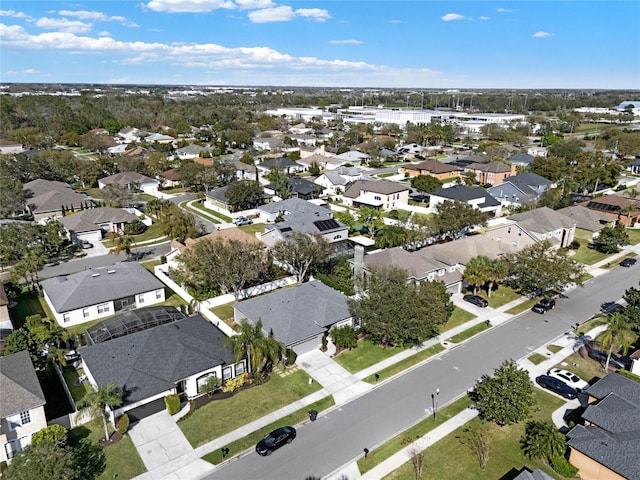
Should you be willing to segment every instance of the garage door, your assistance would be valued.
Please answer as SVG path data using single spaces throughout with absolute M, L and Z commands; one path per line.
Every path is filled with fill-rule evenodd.
M 160 398 L 149 403 L 132 409 L 124 412 L 128 414 L 131 423 L 138 421 L 146 417 L 154 414 L 166 409 L 164 398 Z
M 295 345 L 291 345 L 291 347 L 297 355 L 301 355 L 310 351 L 317 349 L 321 346 L 321 340 L 322 336 L 320 336 L 309 340 Z

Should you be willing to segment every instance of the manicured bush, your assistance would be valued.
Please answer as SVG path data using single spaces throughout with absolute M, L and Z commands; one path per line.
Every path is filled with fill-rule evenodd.
M 291 349 L 287 349 L 286 354 L 287 364 L 289 365 L 293 365 L 295 362 L 297 358 L 297 354 Z
M 167 410 L 170 415 L 174 415 L 179 412 L 180 408 L 180 400 L 178 394 L 172 394 L 165 397 L 165 403 Z
M 573 250 L 576 250 L 580 248 L 580 243 L 578 240 L 574 240 L 569 244 L 569 248 Z
M 47 442 L 62 446 L 66 445 L 67 441 L 67 429 L 62 426 L 57 424 L 53 424 L 42 429 L 34 433 L 30 442 L 34 445 Z
M 554 471 L 567 478 L 574 478 L 578 473 L 578 469 L 574 466 L 566 459 L 562 456 L 558 456 L 551 459 L 551 464 Z
M 118 426 L 117 429 L 118 433 L 122 436 L 128 431 L 130 420 L 127 414 L 125 412 L 120 418 L 118 422 Z
M 243 386 L 246 382 L 247 378 L 247 374 L 244 374 L 232 379 L 225 380 L 222 386 L 222 392 L 227 393 L 232 392 Z

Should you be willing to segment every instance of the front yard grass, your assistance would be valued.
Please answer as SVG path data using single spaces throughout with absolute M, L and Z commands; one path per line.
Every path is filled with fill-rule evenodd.
M 130 235 L 130 238 L 134 241 L 130 248 L 136 248 L 139 243 L 159 238 L 163 239 L 167 237 L 162 232 L 162 226 L 158 223 L 153 223 L 152 225 L 148 226 L 144 232 L 140 234 L 136 235 Z M 110 239 L 103 241 L 103 243 L 106 248 L 113 248 L 115 244 L 114 240 Z
M 265 229 L 265 225 L 262 223 L 252 223 L 254 224 L 245 225 L 238 227 L 241 230 L 253 236 L 257 233 L 263 233 Z
M 462 332 L 447 339 L 449 341 L 453 343 L 459 343 L 470 338 L 483 331 L 491 327 L 486 322 L 482 322 L 468 329 L 467 329 Z
M 535 365 L 537 365 L 541 363 L 546 360 L 548 360 L 546 356 L 536 352 L 531 355 L 527 358 L 529 361 Z
M 362 457 L 357 462 L 361 474 L 364 474 L 396 453 L 418 438 L 424 435 L 464 410 L 470 406 L 471 402 L 467 395 L 464 396 L 450 404 L 438 410 L 438 416 L 435 420 L 430 416 L 399 434 L 379 447 L 371 451 L 366 458 Z
M 452 315 L 445 324 L 441 326 L 440 331 L 442 333 L 447 331 L 458 326 L 476 318 L 476 316 L 469 312 L 461 308 L 456 306 L 453 311 Z
M 120 441 L 108 446 L 103 449 L 106 457 L 106 470 L 96 480 L 110 480 L 114 479 L 125 480 L 131 479 L 147 471 L 133 443 L 127 434 Z M 89 438 L 92 442 L 97 443 L 104 435 L 103 425 L 101 419 L 96 419 L 86 424 L 74 428 L 69 431 L 69 444 L 72 446 L 76 445 L 82 438 Z
M 604 325 L 608 323 L 607 317 L 603 315 L 600 315 L 584 323 L 578 327 L 575 331 L 576 335 L 585 335 L 591 330 L 599 326 Z
M 197 447 L 266 415 L 302 398 L 322 388 L 315 380 L 309 385 L 309 376 L 301 369 L 283 378 L 273 371 L 270 380 L 264 384 L 243 390 L 228 398 L 212 401 L 198 409 L 178 424 L 192 446 Z
M 598 262 L 607 258 L 610 254 L 601 253 L 594 249 L 588 247 L 590 241 L 583 239 L 579 240 L 580 246 L 574 256 L 570 257 L 576 261 L 588 265 L 592 265 Z
M 526 299 L 521 303 L 507 310 L 506 313 L 516 315 L 530 309 L 538 302 L 539 298 L 535 297 L 536 298 Z
M 416 353 L 405 359 L 377 372 L 379 378 L 375 378 L 375 374 L 369 376 L 363 379 L 363 381 L 376 384 L 377 382 L 393 376 L 439 353 L 443 351 L 444 347 L 438 343 Z
M 226 323 L 230 325 L 234 323 L 234 311 L 233 306 L 235 302 L 229 302 L 229 303 L 217 306 L 210 309 L 211 312 L 217 316 Z
M 23 326 L 27 317 L 34 315 L 39 315 L 43 318 L 49 318 L 53 320 L 54 318 L 47 304 L 43 297 L 39 297 L 37 294 L 30 292 L 23 292 L 16 299 L 17 304 L 11 309 L 11 317 L 14 324 L 15 328 L 19 328 Z
M 640 229 L 627 229 L 626 231 L 629 237 L 629 242 L 631 245 L 635 245 L 639 243 L 640 243 Z
M 242 438 L 230 443 L 225 447 L 229 449 L 228 455 L 232 457 L 255 445 L 259 441 L 267 434 L 277 428 L 283 425 L 296 425 L 309 418 L 308 413 L 311 409 L 320 412 L 334 406 L 334 401 L 332 396 L 328 396 L 314 403 L 261 428 Z M 201 458 L 215 465 L 221 463 L 223 459 L 221 451 L 217 449 Z
M 578 353 L 573 353 L 555 366 L 555 368 L 559 368 L 568 370 L 574 373 L 584 380 L 591 384 L 605 376 L 605 373 L 597 361 L 590 358 L 582 358 Z
M 377 343 L 372 342 L 367 337 L 358 341 L 358 345 L 356 349 L 344 351 L 332 358 L 340 365 L 351 373 L 356 373 L 377 363 L 405 350 L 405 347 L 390 347 L 384 348 Z
M 464 429 L 468 427 L 474 428 L 485 422 L 481 419 L 475 418 L 426 450 L 426 467 L 422 478 L 426 480 L 435 480 L 452 478 L 470 480 L 479 480 L 505 478 L 512 478 L 513 471 L 520 471 L 524 466 L 531 470 L 540 469 L 557 480 L 562 478 L 541 461 L 531 460 L 522 453 L 520 441 L 524 434 L 526 421 L 517 424 L 502 428 L 495 426 L 491 427 L 494 434 L 492 445 L 492 451 L 485 469 L 481 470 L 478 465 L 477 456 L 461 442 Z M 564 401 L 535 387 L 534 394 L 537 401 L 538 409 L 533 412 L 529 420 L 545 420 L 550 421 L 552 412 L 564 405 Z M 409 461 L 394 472 L 385 477 L 385 479 L 402 480 L 415 480 L 415 474 L 412 463 Z

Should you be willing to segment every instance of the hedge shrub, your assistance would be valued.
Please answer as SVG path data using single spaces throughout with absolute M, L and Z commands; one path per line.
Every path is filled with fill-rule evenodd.
M 127 414 L 125 412 L 120 418 L 118 422 L 118 426 L 117 429 L 118 433 L 122 436 L 128 431 L 130 420 Z
M 178 394 L 172 394 L 165 397 L 165 403 L 167 410 L 170 415 L 174 415 L 179 412 L 180 408 L 180 400 Z

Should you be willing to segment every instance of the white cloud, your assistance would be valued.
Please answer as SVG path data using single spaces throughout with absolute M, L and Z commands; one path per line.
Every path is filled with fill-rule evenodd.
M 144 7 L 157 12 L 174 13 L 205 13 L 213 11 L 217 9 L 236 9 L 236 4 L 230 0 L 151 0 Z
M 248 14 L 249 19 L 254 23 L 263 23 L 278 22 L 289 21 L 295 18 L 295 13 L 290 6 L 281 6 L 277 7 L 269 8 L 253 11 Z
M 340 44 L 353 44 L 357 45 L 364 44 L 364 42 L 362 41 L 357 40 L 353 39 L 348 39 L 344 40 L 332 40 L 328 43 L 337 45 Z
M 14 70 L 3 71 L 2 74 L 4 76 L 12 76 L 17 75 L 20 73 Z
M 35 23 L 35 25 L 43 29 L 56 30 L 67 33 L 82 33 L 87 32 L 92 29 L 92 24 L 78 21 L 73 21 L 66 19 L 58 19 L 45 17 L 41 17 Z
M 453 21 L 464 20 L 465 18 L 464 16 L 456 13 L 449 13 L 441 17 L 441 21 L 442 20 L 446 22 Z
M 497 8 L 496 11 L 502 13 L 511 13 L 515 11 L 516 10 L 501 8 Z
M 307 18 L 311 18 L 319 22 L 323 22 L 331 18 L 331 16 L 327 10 L 323 9 L 314 8 L 312 9 L 298 9 L 295 11 L 296 15 Z
M 531 36 L 534 38 L 545 38 L 553 36 L 553 34 L 546 32 L 542 31 L 538 31 Z
M 121 23 L 123 26 L 132 27 L 139 27 L 136 23 L 129 20 L 125 17 L 121 16 L 109 16 L 101 12 L 95 11 L 78 11 L 62 10 L 58 12 L 59 15 L 67 17 L 73 17 L 77 18 L 81 20 L 91 20 L 105 22 L 109 22 L 113 21 Z
M 394 24 L 401 24 L 405 23 L 404 21 L 400 20 L 390 20 L 389 23 Z
M 489 20 L 489 17 L 485 16 L 480 16 L 479 19 L 480 20 L 484 21 Z
M 273 7 L 275 4 L 270 0 L 234 0 L 238 8 L 242 10 L 252 9 L 261 9 Z
M 27 19 L 32 18 L 26 14 L 22 12 L 18 12 L 11 10 L 0 10 L 0 16 L 10 17 L 15 18 L 22 18 Z
M 99 31 L 98 36 L 103 37 L 110 37 L 111 35 L 109 31 L 104 30 L 100 32 Z
M 24 74 L 31 75 L 35 75 L 41 73 L 41 72 L 35 69 L 27 69 L 22 72 Z

